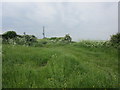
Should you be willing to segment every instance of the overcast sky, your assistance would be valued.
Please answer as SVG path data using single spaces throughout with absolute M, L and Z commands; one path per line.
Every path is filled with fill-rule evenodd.
M 77 41 L 82 39 L 87 40 L 106 40 L 110 38 L 110 35 L 114 34 L 118 32 L 118 3 L 116 2 L 100 2 L 102 3 L 94 2 L 88 2 L 84 3 L 80 2 L 61 2 L 63 3 L 59 2 L 55 3 L 56 2 L 47 2 L 41 3 L 43 2 L 36 3 L 38 2 L 32 3 L 28 2 L 24 3 L 15 3 L 10 2 L 8 3 L 2 3 L 2 32 L 8 31 L 9 30 L 13 30 L 17 32 L 19 34 L 23 34 L 23 32 L 26 32 L 28 34 L 32 34 L 38 37 L 38 38 L 42 38 L 42 27 L 45 26 L 46 37 L 64 36 L 66 33 L 70 34 L 73 39 L 73 40 Z

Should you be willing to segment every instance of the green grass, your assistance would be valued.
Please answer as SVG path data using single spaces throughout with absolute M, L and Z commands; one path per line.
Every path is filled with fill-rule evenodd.
M 114 88 L 118 87 L 118 54 L 117 50 L 118 49 L 102 47 L 104 48 L 84 47 L 79 45 L 73 44 L 66 45 L 62 46 L 61 45 L 59 46 L 33 47 L 18 46 L 6 45 L 4 43 L 3 47 L 3 51 L 2 56 L 3 56 L 3 60 L 2 64 L 3 64 L 2 70 L 3 70 L 2 80 L 2 84 L 3 88 Z

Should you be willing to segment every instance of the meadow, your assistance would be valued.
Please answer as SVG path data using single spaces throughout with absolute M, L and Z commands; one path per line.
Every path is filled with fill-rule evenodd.
M 116 48 L 110 47 L 105 47 L 98 43 L 94 44 L 86 41 L 85 43 L 81 42 L 67 44 L 63 45 L 55 44 L 51 45 L 47 45 L 40 47 L 27 46 L 19 45 L 15 45 L 3 44 L 2 49 L 2 78 L 2 87 L 5 88 L 117 88 L 118 86 L 118 51 Z

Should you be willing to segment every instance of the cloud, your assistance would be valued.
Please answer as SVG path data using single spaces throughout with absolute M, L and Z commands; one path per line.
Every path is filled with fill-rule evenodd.
M 24 32 L 28 33 L 29 34 L 33 34 L 40 38 L 42 38 L 42 26 L 45 26 L 45 29 L 47 37 L 58 36 L 63 36 L 67 33 L 68 33 L 72 36 L 73 40 L 87 39 L 100 40 L 105 40 L 109 39 L 110 35 L 115 33 L 118 31 L 117 28 L 118 13 L 117 12 L 117 3 L 112 3 L 114 2 L 108 3 L 86 3 L 64 2 L 60 3 L 56 2 L 36 3 L 31 3 L 25 2 L 27 3 L 3 3 L 3 18 L 3 31 L 5 31 L 9 29 L 12 29 L 16 31 L 21 34 Z

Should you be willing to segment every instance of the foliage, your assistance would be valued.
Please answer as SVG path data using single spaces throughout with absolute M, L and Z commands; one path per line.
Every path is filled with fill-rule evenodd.
M 57 42 L 64 43 L 68 43 L 72 42 L 72 39 L 69 34 L 67 34 L 63 37 L 55 37 L 47 38 L 45 39 L 52 41 L 50 42 L 54 42 L 59 43 Z
M 23 34 L 25 35 L 19 35 L 12 37 L 8 35 L 11 38 L 7 38 L 6 37 L 5 42 L 9 44 L 3 44 L 3 48 L 2 54 L 3 62 L 3 75 L 2 84 L 3 88 L 117 88 L 118 86 L 118 54 L 119 54 L 117 49 L 112 47 L 112 45 L 116 43 L 117 46 L 119 42 L 118 37 L 120 36 L 113 36 L 110 41 L 87 41 L 73 42 L 71 37 L 68 34 L 63 37 L 54 37 L 50 38 L 38 39 L 34 36 L 33 35 L 29 35 Z M 31 47 L 26 47 L 29 46 Z M 13 51 L 12 53 L 10 52 Z
M 107 48 L 111 47 L 111 43 L 108 41 L 93 41 L 87 40 L 83 40 L 77 43 L 73 43 L 73 45 L 81 47 L 86 47 L 91 48 L 89 47 L 93 48 L 92 47 L 96 48 L 109 47 Z
M 62 42 L 64 39 L 64 37 L 52 37 L 47 40 L 49 40 L 53 42 Z
M 26 35 L 24 31 L 24 35 L 17 35 L 16 32 L 12 31 L 9 31 L 7 32 L 2 35 L 3 37 L 3 43 L 5 44 L 20 45 L 34 46 L 38 47 L 37 46 L 39 47 L 40 45 L 40 47 L 53 45 L 55 44 L 56 45 L 63 45 L 67 44 L 72 43 L 72 39 L 69 34 L 66 34 L 65 37 L 54 37 L 41 39 L 37 40 L 37 38 L 33 35 Z
M 3 57 L 2 64 L 3 64 L 2 69 L 2 76 L 3 74 L 2 81 L 2 87 L 5 88 L 117 88 L 118 86 L 118 54 L 117 49 L 104 47 L 105 48 L 100 48 L 90 47 L 92 48 L 81 47 L 75 46 L 71 44 L 67 44 L 66 46 L 59 46 L 55 47 L 55 46 L 40 48 L 42 47 L 29 47 L 17 45 L 14 46 L 10 45 L 3 44 L 3 50 L 2 59 Z M 79 43 L 75 43 L 78 44 L 79 46 Z
M 30 45 L 28 46 L 32 45 L 32 44 L 37 42 L 37 38 L 33 35 L 17 35 L 15 31 L 9 31 L 7 32 L 2 35 L 3 39 L 3 43 L 11 44 L 14 45 L 18 44 L 19 45 Z
M 17 36 L 16 32 L 14 31 L 9 31 L 5 32 L 2 36 L 4 40 L 13 39 Z
M 112 45 L 116 47 L 120 47 L 120 33 L 115 34 L 117 35 L 112 35 L 110 41 L 112 44 Z
M 32 44 L 37 42 L 37 38 L 33 35 L 22 35 L 24 36 L 17 37 L 15 40 L 16 43 L 20 45 L 30 45 L 28 46 L 32 45 L 34 45 Z
M 38 42 L 42 44 L 46 44 L 50 42 L 48 39 L 39 39 L 39 41 Z
M 67 34 L 63 37 L 55 37 L 40 39 L 39 40 L 33 35 L 26 35 L 24 32 L 24 35 L 17 35 L 15 31 L 9 31 L 7 32 L 2 35 L 3 37 L 3 43 L 6 44 L 4 43 L 15 45 L 23 45 L 32 46 L 41 47 L 46 46 L 48 47 L 52 45 L 55 46 L 71 44 L 75 43 L 73 44 L 75 45 L 87 47 L 95 47 L 95 48 L 99 47 L 103 48 L 101 47 L 113 47 L 113 46 L 118 48 L 119 46 L 120 48 L 120 33 L 116 33 L 118 34 L 112 36 L 110 41 L 93 41 L 83 40 L 77 43 L 74 42 L 69 34 Z
M 69 34 L 66 34 L 64 38 L 64 41 L 71 42 L 72 40 L 72 39 Z

